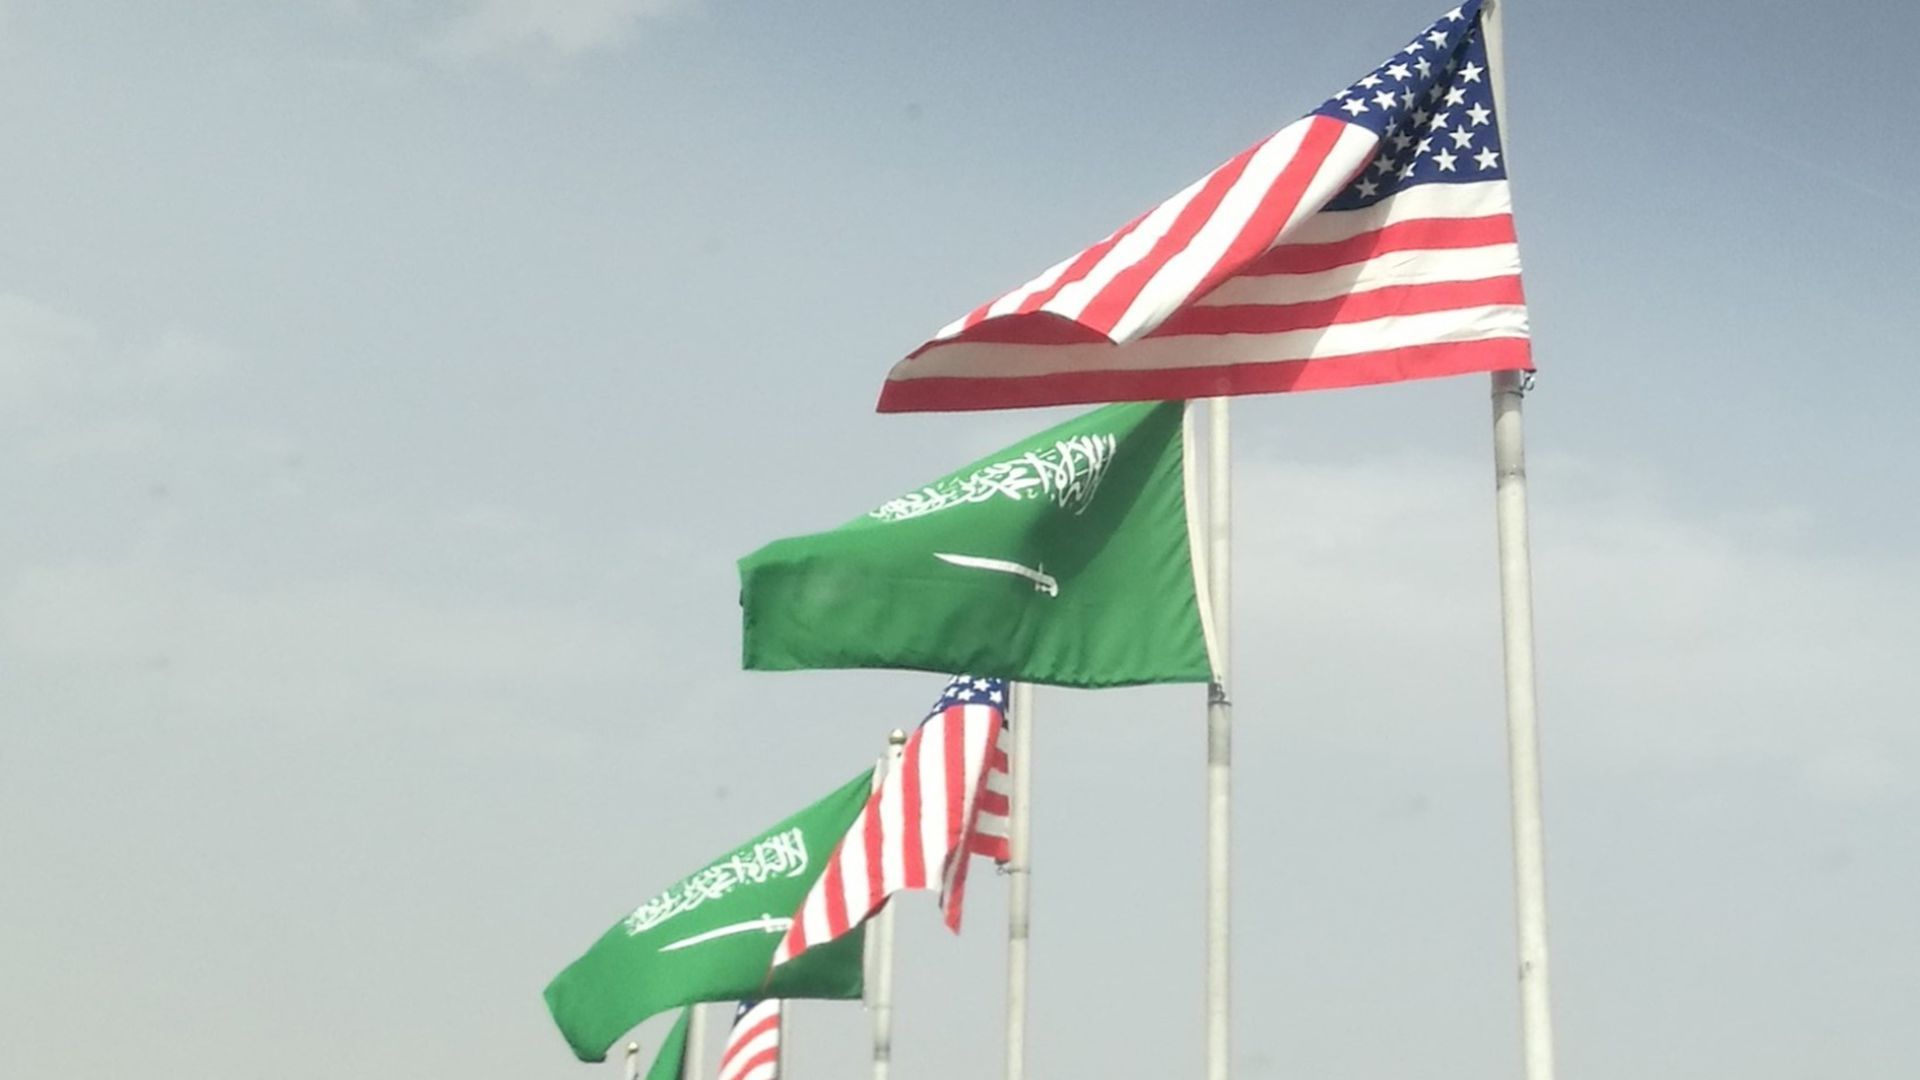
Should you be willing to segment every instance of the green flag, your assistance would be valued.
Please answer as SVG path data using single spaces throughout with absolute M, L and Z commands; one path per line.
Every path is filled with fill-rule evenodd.
M 682 1009 L 663 1043 L 646 1075 L 646 1080 L 681 1080 L 690 1018 L 691 1009 Z
M 598 1062 L 623 1033 L 651 1015 L 684 1004 L 763 997 L 849 999 L 863 994 L 862 933 L 854 932 L 779 968 L 766 983 L 774 949 L 835 848 L 867 801 L 874 775 L 870 769 L 836 791 L 667 889 L 626 916 L 546 987 L 545 998 L 553 1018 L 578 1058 Z
M 1203 602 L 1190 541 L 1183 402 L 1116 404 L 1088 413 L 897 498 L 834 531 L 774 542 L 740 561 L 747 669 L 891 668 L 973 672 L 1037 683 L 1084 687 L 1208 681 L 1212 673 Z

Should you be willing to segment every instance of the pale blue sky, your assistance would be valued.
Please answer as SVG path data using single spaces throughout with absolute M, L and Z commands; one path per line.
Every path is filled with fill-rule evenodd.
M 877 417 L 870 409 L 887 365 L 949 319 L 1095 238 L 1345 85 L 1440 12 L 1440 4 L 774 4 L 750 0 L 505 0 L 0 4 L 0 674 L 0 1075 L 186 1078 L 456 1075 L 469 1080 L 618 1074 L 573 1064 L 538 1000 L 544 982 L 632 904 L 855 771 L 939 689 L 916 674 L 744 675 L 731 560 L 771 538 L 830 525 L 1063 413 Z M 1895 3 L 1509 5 L 1508 134 L 1541 384 L 1528 405 L 1561 1072 L 1671 1080 L 1905 1076 L 1920 1071 L 1917 786 L 1912 663 L 1920 638 L 1912 470 L 1920 457 L 1910 255 L 1920 244 L 1920 133 L 1904 90 L 1920 9 Z M 1238 404 L 1237 1076 L 1518 1078 L 1485 381 L 1463 379 Z M 1202 732 L 1197 690 L 1042 694 L 1037 767 L 1033 1077 L 1192 1075 L 1200 1062 Z M 979 878 L 964 938 L 947 939 L 925 902 L 904 906 L 898 1074 L 934 1080 L 989 1075 L 999 1062 L 1001 888 Z M 800 1006 L 793 1079 L 858 1074 L 865 1018 L 851 1006 Z

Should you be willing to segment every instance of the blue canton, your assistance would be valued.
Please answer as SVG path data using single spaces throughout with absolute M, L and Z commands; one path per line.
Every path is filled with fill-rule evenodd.
M 1327 204 L 1329 211 L 1366 207 L 1410 186 L 1426 183 L 1459 183 L 1506 178 L 1494 106 L 1486 49 L 1479 27 L 1480 0 L 1471 0 L 1445 15 L 1393 57 L 1320 107 L 1315 113 L 1367 128 L 1382 139 L 1377 155 L 1352 182 Z
M 952 678 L 939 699 L 930 711 L 928 716 L 937 715 L 949 707 L 962 705 L 977 704 L 991 705 L 1005 713 L 1008 702 L 1007 685 L 1005 680 L 994 678 L 978 678 L 960 674 Z

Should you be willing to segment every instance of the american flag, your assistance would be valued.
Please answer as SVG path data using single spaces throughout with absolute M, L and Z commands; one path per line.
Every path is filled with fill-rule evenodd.
M 1344 387 L 1480 371 L 1530 369 L 1531 355 L 1507 178 L 1479 14 L 1481 0 L 1471 0 L 1443 16 L 1391 58 L 1304 118 L 1257 144 L 1110 236 L 944 328 L 890 372 L 878 405 L 882 412 L 988 409 L 1100 401 L 1171 399 Z
M 782 1002 L 778 998 L 758 1001 L 745 1001 L 740 1003 L 720 1058 L 718 1080 L 776 1080 L 780 1073 L 780 1022 Z
M 1006 725 L 1007 685 L 1002 679 L 954 676 L 928 716 L 907 740 L 899 766 L 889 771 L 836 849 L 802 903 L 772 959 L 775 966 L 842 935 L 872 915 L 895 891 L 939 889 L 948 927 L 959 931 L 967 870 L 974 854 L 1006 858 L 1007 760 L 999 738 Z

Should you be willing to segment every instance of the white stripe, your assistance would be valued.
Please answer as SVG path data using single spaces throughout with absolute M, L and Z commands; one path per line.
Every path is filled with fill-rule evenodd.
M 946 833 L 947 803 L 945 767 L 946 745 L 946 727 L 944 717 L 937 717 L 921 726 L 922 745 L 920 753 L 920 827 L 924 880 L 929 884 L 938 881 L 948 848 Z
M 745 1067 L 747 1060 L 763 1050 L 772 1049 L 777 1050 L 779 1044 L 777 1028 L 766 1032 L 743 1044 L 728 1046 L 717 1080 L 739 1080 L 748 1073 Z M 744 1017 L 739 1027 L 749 1022 Z
M 850 833 L 840 855 L 842 894 L 846 901 L 847 916 L 850 924 L 856 923 L 871 901 L 871 887 L 864 830 L 862 826 L 861 831 Z M 859 823 L 864 826 L 865 814 Z
M 777 952 L 776 964 L 814 944 L 829 939 L 831 932 L 827 917 L 827 905 L 828 878 L 824 872 L 811 887 L 803 902 L 797 919 L 802 935 L 797 946 L 789 952 L 786 942 L 791 939 L 792 928 Z M 867 817 L 864 807 L 829 861 L 840 855 L 859 833 Z
M 1373 157 L 1380 143 L 1368 129 L 1355 125 L 1347 125 L 1340 134 L 1326 161 L 1313 178 L 1306 194 L 1296 205 L 1287 222 L 1269 249 L 1298 241 L 1294 234 L 1321 214 L 1325 205 L 1335 197 Z
M 1181 211 L 1209 181 L 1216 169 L 1165 201 L 1148 214 L 1136 228 L 1111 249 L 1078 281 L 1064 287 L 1039 309 L 1077 320 L 1090 303 L 1124 270 L 1147 256 L 1172 225 Z
M 905 817 L 903 806 L 904 790 L 898 770 L 890 770 L 882 786 L 880 805 L 881 845 L 881 891 L 885 895 L 903 887 L 906 880 L 903 864 L 904 853 L 901 844 L 894 839 L 903 834 Z M 863 902 L 859 907 L 863 910 L 868 885 L 864 881 L 859 885 Z M 849 905 L 850 919 L 856 906 Z M 919 752 L 924 755 L 923 745 Z
M 759 1066 L 741 1076 L 738 1080 L 776 1080 L 778 1065 L 777 1061 L 763 1063 Z
M 894 369 L 893 378 L 902 381 L 928 377 L 1002 378 L 1070 371 L 1152 371 L 1241 363 L 1266 363 L 1336 357 L 1401 347 L 1529 336 L 1525 305 L 1484 306 L 1392 317 L 1326 327 L 1269 334 L 1195 335 L 1150 338 L 1121 346 L 1098 343 L 1051 346 L 1015 345 L 961 341 L 939 346 Z
M 991 709 L 985 706 L 964 706 L 964 718 L 962 728 L 962 775 L 967 786 L 961 800 L 962 834 L 953 858 L 947 861 L 941 875 L 941 905 L 943 910 L 950 901 L 954 883 L 962 872 L 964 861 L 972 857 L 966 831 L 974 824 L 972 818 L 976 804 L 974 784 L 980 779 L 991 734 L 998 722 Z
M 1419 249 L 1391 252 L 1329 270 L 1296 274 L 1273 274 L 1232 278 L 1196 302 L 1195 307 L 1280 304 L 1321 300 L 1389 287 L 1472 281 L 1520 274 L 1518 245 L 1510 243 L 1470 248 L 1446 249 Z
M 1210 577 L 1207 563 L 1208 549 L 1202 529 L 1199 505 L 1199 488 L 1196 482 L 1196 459 L 1193 423 L 1195 412 L 1201 405 L 1196 401 L 1190 401 L 1183 407 L 1181 445 L 1184 514 L 1188 540 L 1190 570 L 1202 633 L 1211 671 L 1218 681 L 1222 667 L 1221 656 L 1210 598 Z
M 978 802 L 979 785 L 983 779 L 994 734 L 999 728 L 998 716 L 990 706 L 968 704 L 965 708 L 963 778 L 966 785 L 963 795 L 961 821 L 964 829 L 972 825 L 972 818 Z
M 1110 339 L 1117 341 L 1131 340 L 1163 320 L 1168 313 L 1185 301 L 1194 288 L 1215 266 L 1268 196 L 1271 187 L 1283 168 L 1295 158 L 1314 117 L 1308 117 L 1287 126 L 1272 136 L 1254 153 L 1243 173 L 1185 248 L 1168 260 L 1149 281 L 1116 324 Z
M 1076 253 L 1051 267 L 1033 280 L 998 299 L 988 308 L 987 317 L 1000 316 L 1014 311 L 1031 296 L 1051 286 L 1080 255 Z
M 1299 228 L 1284 239 L 1287 244 L 1314 244 L 1334 242 L 1402 221 L 1426 218 L 1469 218 L 1511 213 L 1510 189 L 1506 180 L 1491 180 L 1456 184 L 1444 183 L 1417 184 L 1368 207 L 1355 210 L 1328 210 L 1300 223 Z
M 1011 775 L 1006 770 L 994 768 L 988 771 L 985 787 L 987 790 L 1002 794 L 1010 794 L 1012 789 Z

